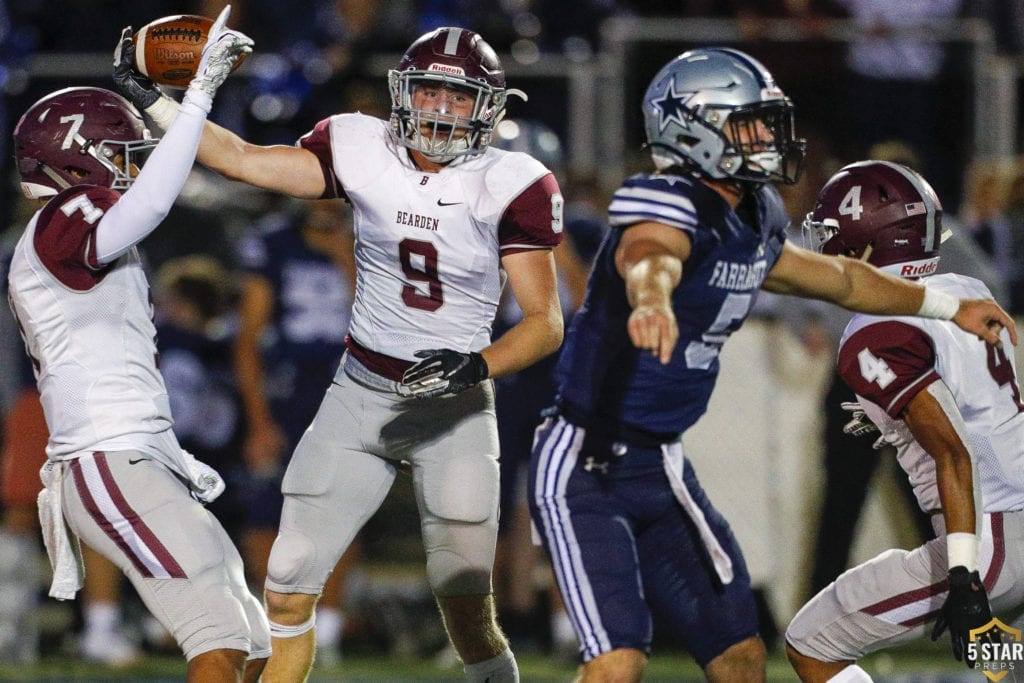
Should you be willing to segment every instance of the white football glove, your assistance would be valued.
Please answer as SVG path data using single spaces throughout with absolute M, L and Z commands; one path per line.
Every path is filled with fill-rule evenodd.
M 254 43 L 249 37 L 238 31 L 226 28 L 227 20 L 232 6 L 226 5 L 209 31 L 208 38 L 202 53 L 200 63 L 188 89 L 204 93 L 211 101 L 220 85 L 225 81 L 236 61 L 243 55 L 251 53 Z
M 217 499 L 226 488 L 224 480 L 214 468 L 199 460 L 189 452 L 182 449 L 182 460 L 187 470 L 189 488 L 192 497 L 201 503 L 206 504 L 210 503 Z

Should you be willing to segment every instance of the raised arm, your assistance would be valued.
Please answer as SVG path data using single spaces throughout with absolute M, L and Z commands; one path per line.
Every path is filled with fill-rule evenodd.
M 862 261 L 819 254 L 786 242 L 781 255 L 764 282 L 764 289 L 773 292 L 829 301 L 849 310 L 880 315 L 910 315 L 951 320 L 961 328 L 996 346 L 1000 345 L 999 331 L 1004 327 L 1008 328 L 1013 344 L 1017 343 L 1016 327 L 1010 317 L 994 300 L 956 300 L 943 293 L 927 289 L 919 284 L 890 275 Z
M 207 120 L 196 159 L 205 166 L 227 178 L 242 181 L 254 186 L 306 199 L 316 199 L 324 194 L 325 182 L 320 163 L 315 154 L 299 147 L 283 145 L 262 146 L 249 143 L 234 133 Z
M 182 188 L 194 163 L 203 125 L 217 90 L 227 77 L 234 62 L 242 55 L 251 51 L 252 41 L 242 33 L 225 28 L 230 9 L 227 5 L 211 28 L 196 74 L 190 83 L 176 117 L 132 185 L 116 204 L 104 215 L 96 229 L 96 256 L 99 263 L 110 263 L 147 236 L 166 217 Z M 126 28 L 115 51 L 114 60 L 115 72 L 130 61 L 133 47 L 130 27 Z
M 283 145 L 263 146 L 250 144 L 234 133 L 214 123 L 206 121 L 196 159 L 202 164 L 229 179 L 242 181 L 254 186 L 303 198 L 320 198 L 324 193 L 325 183 L 319 161 L 313 153 L 297 147 Z M 113 77 L 116 90 L 149 116 L 155 128 L 162 132 L 168 130 L 177 118 L 182 106 L 161 91 L 154 82 L 137 71 L 134 65 L 134 45 L 130 26 L 125 30 L 115 51 Z

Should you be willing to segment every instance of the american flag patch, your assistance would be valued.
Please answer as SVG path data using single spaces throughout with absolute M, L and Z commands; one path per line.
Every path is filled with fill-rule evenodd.
M 916 202 L 912 203 L 905 204 L 905 208 L 907 216 L 912 216 L 921 214 L 926 213 L 926 208 L 924 202 Z

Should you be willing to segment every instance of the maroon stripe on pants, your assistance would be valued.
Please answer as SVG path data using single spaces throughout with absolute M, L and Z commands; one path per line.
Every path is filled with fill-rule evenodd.
M 126 500 L 116 483 L 103 452 L 95 452 L 94 459 L 104 488 L 120 514 L 130 525 L 133 531 L 150 551 L 170 578 L 188 578 L 172 555 Z M 73 461 L 73 470 L 76 487 L 90 514 L 108 537 L 120 547 L 143 577 L 153 578 L 153 573 L 143 560 L 118 532 L 113 521 L 106 517 L 89 491 L 78 461 Z

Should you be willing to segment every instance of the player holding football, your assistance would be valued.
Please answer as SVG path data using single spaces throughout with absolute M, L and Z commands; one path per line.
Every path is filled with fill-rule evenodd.
M 411 465 L 427 559 L 427 575 L 452 643 L 464 662 L 468 681 L 518 681 L 518 667 L 496 620 L 491 584 L 498 511 L 498 442 L 492 378 L 516 372 L 556 350 L 563 334 L 552 252 L 561 239 L 562 198 L 554 175 L 531 156 L 490 148 L 494 125 L 502 118 L 508 95 L 503 68 L 491 47 L 477 33 L 459 28 L 441 28 L 417 38 L 388 77 L 393 106 L 390 122 L 359 114 L 338 114 L 321 121 L 294 146 L 255 146 L 208 122 L 198 156 L 202 163 L 230 178 L 304 198 L 344 197 L 354 206 L 357 287 L 345 357 L 316 417 L 291 458 L 283 483 L 285 500 L 280 531 L 270 555 L 266 595 L 275 651 L 265 672 L 265 680 L 303 680 L 313 658 L 314 607 L 325 579 L 355 535 L 386 498 L 401 460 Z M 118 83 L 122 91 L 159 121 L 173 117 L 174 104 L 136 74 Z M 525 317 L 492 345 L 490 334 L 505 277 Z
M 23 193 L 46 203 L 30 220 L 15 249 L 9 275 L 10 301 L 33 363 L 50 434 L 39 510 L 54 572 L 51 596 L 72 599 L 83 580 L 75 552 L 79 539 L 120 566 L 158 621 L 174 636 L 188 660 L 188 681 L 256 681 L 270 652 L 269 626 L 262 606 L 246 587 L 241 559 L 218 520 L 198 502 L 213 500 L 224 488 L 218 474 L 181 449 L 173 433 L 167 392 L 158 370 L 150 293 L 136 247 L 166 216 L 188 176 L 214 95 L 238 57 L 252 50 L 249 38 L 225 27 L 230 8 L 225 8 L 213 26 L 175 122 L 160 142 L 150 139 L 138 112 L 119 95 L 97 88 L 67 88 L 40 99 L 22 116 L 13 133 Z M 153 151 L 140 173 L 140 152 Z M 118 50 L 114 68 L 126 68 Z
M 871 677 L 855 663 L 863 655 L 916 639 L 931 631 L 933 641 L 949 628 L 954 656 L 975 667 L 967 647 L 971 630 L 985 626 L 993 618 L 989 606 L 1005 615 L 1024 606 L 1024 560 L 1017 551 L 1024 543 L 1024 408 L 1006 330 L 1002 334 L 1004 347 L 987 345 L 947 321 L 857 314 L 849 323 L 840 342 L 838 370 L 860 401 L 849 431 L 881 431 L 879 442 L 895 446 L 899 463 L 908 475 L 922 510 L 931 514 L 937 537 L 913 551 L 891 550 L 841 575 L 800 610 L 787 630 L 787 653 L 802 681 L 870 682 Z M 941 205 L 925 178 L 903 166 L 878 160 L 847 165 L 828 181 L 804 224 L 805 234 L 813 238 L 824 253 L 862 259 L 902 278 L 925 278 L 926 288 L 960 298 L 988 298 L 989 290 L 977 279 L 954 274 L 935 275 L 943 233 Z
M 684 53 L 671 61 L 653 78 L 642 101 L 647 137 L 657 172 L 630 177 L 614 195 L 609 210 L 612 231 L 597 256 L 585 303 L 571 325 L 560 360 L 558 411 L 542 425 L 534 447 L 530 487 L 533 517 L 550 553 L 562 595 L 580 642 L 583 681 L 640 681 L 650 650 L 654 609 L 713 681 L 763 681 L 765 650 L 758 633 L 755 605 L 743 557 L 726 521 L 710 504 L 683 452 L 681 436 L 705 411 L 717 376 L 720 348 L 743 321 L 760 289 L 829 301 L 852 310 L 950 319 L 994 344 L 1000 338 L 992 323 L 1013 328 L 1010 318 L 991 300 L 964 300 L 890 276 L 858 260 L 818 255 L 786 241 L 787 217 L 772 182 L 795 182 L 803 156 L 803 142 L 794 138 L 792 105 L 760 62 L 734 49 L 708 48 Z

